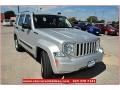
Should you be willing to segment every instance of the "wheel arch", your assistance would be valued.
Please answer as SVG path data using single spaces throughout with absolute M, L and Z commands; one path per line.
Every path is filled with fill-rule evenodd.
M 59 49 L 55 44 L 49 43 L 47 40 L 45 44 L 45 40 L 44 42 L 42 41 L 40 42 L 39 43 L 37 47 L 36 45 L 36 53 L 35 57 L 39 57 L 40 60 L 39 54 L 41 56 L 40 54 L 41 52 L 42 51 L 44 50 L 48 55 L 52 68 L 53 72 L 56 73 L 57 73 L 57 67 L 53 53 L 53 52 L 57 51 L 55 52 L 59 51 Z M 44 43 L 41 43 L 42 42 Z M 40 51 L 40 52 L 39 52 L 39 51 Z

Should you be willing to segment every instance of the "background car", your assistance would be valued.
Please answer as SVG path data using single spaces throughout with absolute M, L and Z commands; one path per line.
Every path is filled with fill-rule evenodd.
M 13 25 L 11 20 L 9 19 L 4 19 L 2 25 L 5 26 L 12 26 Z
M 86 24 L 82 22 L 78 22 L 77 24 L 74 24 L 74 28 L 84 30 L 82 31 L 86 31 Z
M 95 26 L 101 29 L 101 32 L 99 33 L 104 34 L 105 32 L 105 28 L 106 28 L 104 24 L 95 24 Z
M 95 35 L 100 35 L 101 31 L 101 29 L 97 27 L 96 26 L 91 24 L 87 24 L 86 28 L 87 32 L 91 33 Z
M 111 25 L 106 25 L 105 29 L 104 27 L 104 31 L 105 33 L 103 34 L 108 35 L 119 35 L 119 29 L 115 28 Z
M 119 25 L 116 25 L 115 28 L 119 29 Z
M 73 22 L 72 27 L 77 29 L 81 29 L 78 24 L 78 22 Z

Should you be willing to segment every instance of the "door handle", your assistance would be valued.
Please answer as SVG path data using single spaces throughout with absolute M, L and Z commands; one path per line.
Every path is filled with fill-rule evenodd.
M 39 34 L 36 32 L 34 32 L 34 34 Z

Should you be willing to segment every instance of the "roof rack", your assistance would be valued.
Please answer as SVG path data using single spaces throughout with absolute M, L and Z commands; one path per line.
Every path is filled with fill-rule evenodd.
M 21 12 L 19 13 L 27 12 L 31 12 L 29 11 L 23 11 Z
M 60 15 L 61 17 L 61 13 L 59 12 L 56 14 L 52 14 L 48 13 L 38 12 L 27 11 L 23 11 L 18 13 L 19 14 L 23 13 L 22 14 L 28 13 L 39 14 L 45 14 L 48 15 L 46 14 L 51 15 Z
M 22 13 L 34 13 L 30 11 L 21 11 L 23 12 L 19 12 Z

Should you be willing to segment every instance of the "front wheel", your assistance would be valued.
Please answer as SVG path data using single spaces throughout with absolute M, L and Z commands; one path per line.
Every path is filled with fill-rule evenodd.
M 61 78 L 63 76 L 59 75 L 54 74 L 52 68 L 49 57 L 48 56 L 47 52 L 43 51 L 42 50 L 41 57 L 41 74 L 43 78 Z
M 42 51 L 41 58 L 42 59 L 41 62 L 41 73 L 43 78 L 52 78 L 54 75 L 51 65 L 48 55 L 45 51 Z

